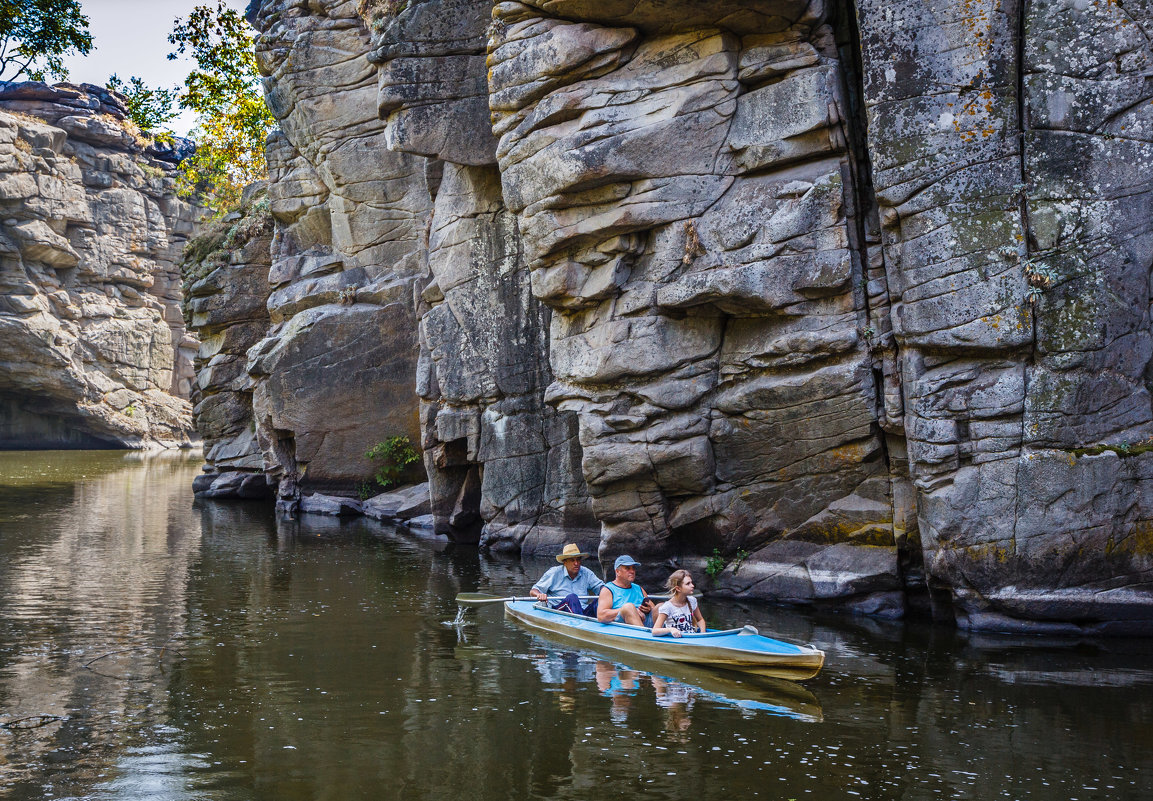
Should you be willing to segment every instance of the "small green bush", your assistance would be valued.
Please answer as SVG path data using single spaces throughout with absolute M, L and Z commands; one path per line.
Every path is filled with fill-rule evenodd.
M 420 457 L 407 436 L 394 436 L 373 446 L 365 455 L 368 459 L 379 463 L 375 473 L 374 478 L 379 485 L 386 489 L 394 486 L 406 467 L 418 461 Z
M 726 562 L 721 554 L 719 549 L 714 549 L 713 554 L 706 561 L 705 572 L 710 578 L 715 580 L 725 568 Z

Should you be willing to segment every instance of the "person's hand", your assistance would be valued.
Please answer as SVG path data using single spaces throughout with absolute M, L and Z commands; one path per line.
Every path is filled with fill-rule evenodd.
M 683 632 L 676 628 L 670 628 L 671 635 L 675 638 L 680 638 L 683 636 Z
M 639 611 L 643 614 L 648 614 L 654 608 L 654 603 L 650 599 L 646 598 L 639 607 Z

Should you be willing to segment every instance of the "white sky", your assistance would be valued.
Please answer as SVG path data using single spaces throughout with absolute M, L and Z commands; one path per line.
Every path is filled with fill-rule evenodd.
M 193 65 L 188 59 L 168 60 L 166 55 L 175 49 L 167 40 L 177 17 L 185 17 L 197 5 L 215 6 L 215 0 L 81 0 L 82 11 L 89 19 L 89 30 L 93 37 L 93 49 L 87 57 L 71 56 L 64 60 L 71 82 L 104 85 L 113 72 L 126 82 L 130 76 L 138 76 L 150 87 L 174 88 L 180 85 Z M 195 120 L 191 113 L 185 112 L 169 123 L 176 134 L 186 135 Z M 228 0 L 227 5 L 243 13 L 247 0 Z

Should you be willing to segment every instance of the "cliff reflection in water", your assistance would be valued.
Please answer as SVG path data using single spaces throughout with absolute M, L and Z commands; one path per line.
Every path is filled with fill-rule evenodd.
M 199 469 L 199 458 L 179 453 L 98 452 L 0 452 L 0 725 L 8 724 L 8 736 L 0 736 L 0 760 L 6 788 L 57 796 L 80 792 L 94 778 L 105 774 L 125 750 L 137 745 L 148 728 L 164 725 L 167 677 L 180 655 L 176 644 L 185 633 L 188 575 L 199 546 L 199 528 L 187 525 L 187 484 Z
M 1153 673 L 1148 642 L 970 637 L 951 630 L 702 599 L 710 622 L 721 629 L 748 622 L 780 638 L 812 643 L 830 654 L 823 672 L 802 686 L 563 646 L 520 629 L 486 606 L 454 627 L 457 592 L 523 593 L 549 562 L 495 559 L 364 521 L 314 517 L 281 521 L 263 504 L 192 502 L 190 486 L 198 461 L 73 454 L 0 454 L 0 798 L 192 801 L 374 799 L 491 801 L 636 797 L 718 801 L 739 798 L 1008 798 L 1059 801 L 1096 797 L 1142 799 L 1153 764 Z

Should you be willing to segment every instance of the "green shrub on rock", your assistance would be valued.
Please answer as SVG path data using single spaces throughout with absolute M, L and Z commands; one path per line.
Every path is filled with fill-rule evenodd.
M 407 436 L 394 436 L 373 446 L 365 455 L 369 459 L 379 464 L 374 475 L 376 482 L 383 488 L 387 489 L 395 485 L 407 466 L 419 460 L 420 457 Z

